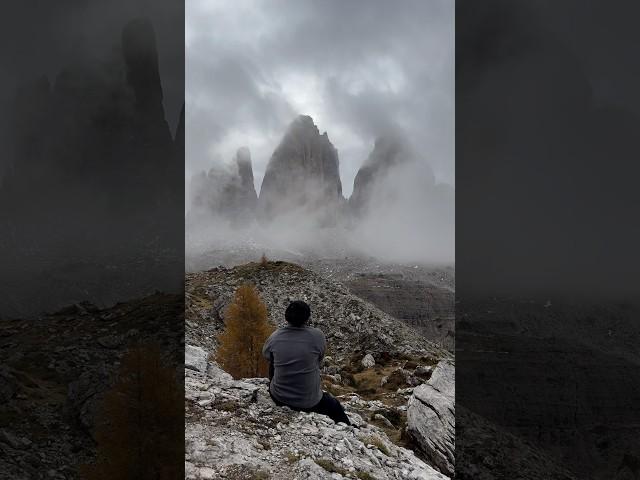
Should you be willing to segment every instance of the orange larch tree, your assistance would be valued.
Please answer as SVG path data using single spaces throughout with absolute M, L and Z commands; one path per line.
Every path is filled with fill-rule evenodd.
M 268 376 L 268 363 L 262 356 L 262 345 L 275 329 L 269 322 L 267 310 L 254 285 L 246 284 L 239 287 L 235 293 L 234 300 L 226 310 L 225 321 L 225 331 L 218 337 L 219 342 L 216 354 L 216 360 L 222 368 L 235 378 L 264 377 Z
M 80 466 L 80 478 L 91 480 L 103 480 L 119 478 L 134 478 L 142 480 L 171 480 L 183 474 L 184 450 L 184 399 L 183 388 L 176 377 L 176 369 L 163 359 L 160 347 L 155 344 L 134 346 L 123 356 L 115 384 L 106 392 L 96 427 L 97 457 L 95 463 Z

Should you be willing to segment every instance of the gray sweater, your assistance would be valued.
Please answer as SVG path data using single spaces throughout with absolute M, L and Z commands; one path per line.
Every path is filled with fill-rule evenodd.
M 322 392 L 320 376 L 320 365 L 326 349 L 326 340 L 324 334 L 318 329 L 309 326 L 301 327 L 286 326 L 275 331 L 264 344 L 262 352 L 265 358 L 270 359 L 273 354 L 274 375 L 271 381 L 270 388 L 271 394 L 279 401 L 292 407 L 299 408 L 310 408 L 316 405 L 322 397 Z

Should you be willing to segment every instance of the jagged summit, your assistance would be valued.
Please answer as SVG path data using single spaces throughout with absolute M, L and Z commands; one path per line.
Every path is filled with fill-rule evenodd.
M 376 181 L 386 174 L 391 167 L 411 161 L 411 151 L 407 140 L 402 137 L 399 133 L 388 133 L 377 138 L 372 151 L 359 170 L 354 180 L 353 193 L 349 200 L 349 205 L 353 213 L 360 214 L 366 207 L 372 195 Z
M 374 148 L 367 160 L 365 164 L 372 165 L 389 166 L 407 160 L 410 155 L 410 149 L 408 141 L 400 134 L 396 132 L 394 133 L 388 133 L 377 137 L 374 144 Z
M 280 215 L 297 212 L 307 212 L 322 209 L 335 212 L 335 206 L 343 202 L 341 181 L 339 174 L 339 164 L 338 153 L 325 132 L 321 135 L 311 116 L 299 115 L 290 125 L 268 163 L 261 189 L 258 204 L 260 217 L 265 220 L 270 220 Z
M 246 147 L 242 147 L 237 151 L 235 159 L 242 186 L 246 188 L 249 195 L 253 198 L 253 202 L 257 201 L 257 196 L 255 191 L 251 155 L 250 150 Z
M 210 169 L 208 173 L 201 172 L 193 177 L 191 181 L 192 203 L 195 211 L 190 212 L 190 218 L 197 219 L 213 215 L 225 218 L 237 226 L 245 224 L 254 218 L 257 200 L 257 195 L 255 190 L 250 150 L 246 147 L 241 147 L 235 155 L 233 165 L 226 167 L 217 166 Z

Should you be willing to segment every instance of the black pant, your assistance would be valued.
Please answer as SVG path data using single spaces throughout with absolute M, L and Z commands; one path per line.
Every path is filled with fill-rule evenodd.
M 279 401 L 269 392 L 272 399 L 278 406 L 287 406 L 293 410 L 305 412 L 312 412 L 328 416 L 336 423 L 342 422 L 350 426 L 350 422 L 340 402 L 328 392 L 324 392 L 320 401 L 314 406 L 310 408 L 299 408 L 288 405 Z

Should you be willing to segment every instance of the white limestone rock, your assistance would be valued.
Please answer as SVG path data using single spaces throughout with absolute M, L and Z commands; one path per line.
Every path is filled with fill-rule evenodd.
M 362 366 L 365 368 L 371 368 L 375 366 L 375 360 L 373 356 L 369 353 L 365 355 L 361 361 Z
M 408 403 L 407 414 L 407 430 L 430 461 L 442 472 L 449 476 L 454 477 L 455 433 L 455 366 L 447 361 L 441 361 L 434 370 L 432 375 L 428 382 L 415 388 Z
M 185 368 L 204 373 L 207 368 L 207 359 L 208 353 L 202 348 L 197 346 L 189 345 L 185 345 Z

